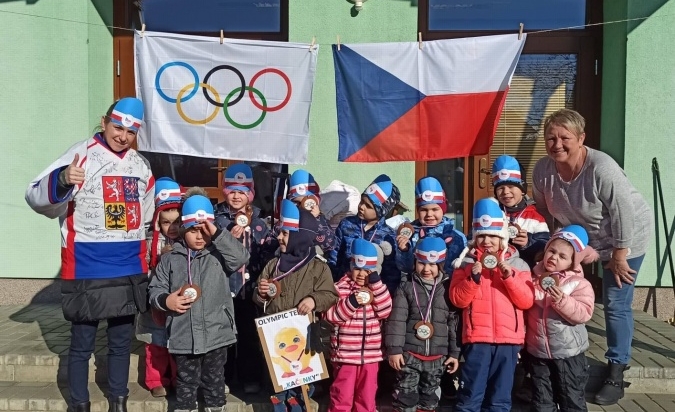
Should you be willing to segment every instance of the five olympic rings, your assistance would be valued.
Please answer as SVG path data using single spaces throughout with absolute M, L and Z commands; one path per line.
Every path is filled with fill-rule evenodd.
M 286 106 L 290 99 L 292 92 L 291 82 L 288 76 L 280 70 L 275 68 L 265 68 L 255 74 L 247 86 L 243 74 L 237 69 L 230 65 L 220 65 L 213 68 L 205 75 L 203 82 L 200 82 L 198 72 L 189 64 L 179 60 L 163 64 L 157 72 L 155 79 L 155 88 L 160 96 L 165 100 L 176 105 L 177 112 L 185 122 L 195 125 L 201 125 L 209 123 L 217 116 L 219 108 L 223 108 L 223 113 L 228 122 L 233 126 L 240 129 L 250 129 L 259 125 L 264 119 L 267 113 L 277 111 Z M 266 73 L 278 74 L 284 81 L 287 87 L 287 92 L 283 101 L 276 106 L 268 107 L 266 98 L 254 85 L 259 78 Z M 175 66 L 185 67 L 194 76 L 194 82 L 182 87 L 175 98 L 168 97 L 161 88 L 160 81 L 161 76 L 166 69 Z M 262 112 L 259 118 L 250 124 L 242 124 L 234 121 L 227 109 L 242 100 L 246 91 L 252 104 Z M 193 119 L 187 116 L 183 110 L 181 104 L 191 99 L 197 92 L 201 87 L 206 100 L 215 107 L 214 111 L 204 119 Z M 241 86 L 234 89 L 226 95 L 225 99 L 221 101 L 221 96 L 214 87 L 208 83 L 211 75 L 220 70 L 230 70 L 239 78 Z M 261 103 L 255 98 L 254 93 L 260 99 Z

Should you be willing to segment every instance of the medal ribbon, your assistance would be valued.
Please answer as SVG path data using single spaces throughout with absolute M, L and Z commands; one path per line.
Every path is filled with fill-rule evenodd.
M 290 269 L 290 270 L 275 277 L 270 281 L 279 281 L 284 278 L 293 273 L 296 269 L 304 264 L 311 256 L 312 255 L 309 255 L 301 261 Z M 279 266 L 280 260 L 278 260 L 275 266 L 275 273 L 279 273 Z
M 364 223 L 363 225 L 363 223 L 360 225 L 362 238 L 365 239 Z M 376 228 L 373 233 L 369 240 L 369 242 L 373 243 L 372 242 L 372 241 L 377 232 L 377 228 Z
M 191 249 L 188 248 L 187 260 L 188 272 L 188 282 L 191 287 L 192 285 L 191 266 L 191 257 L 192 253 Z
M 435 290 L 438 283 L 438 278 L 435 279 L 433 286 L 431 292 L 430 292 L 426 310 L 426 315 L 422 312 L 422 308 L 420 306 L 417 292 L 414 279 L 412 282 L 413 288 L 416 304 L 420 313 L 422 317 L 423 322 L 428 323 L 428 321 L 430 314 L 433 299 Z
M 280 356 L 290 364 L 294 361 L 291 360 L 283 356 Z M 296 361 L 300 361 L 299 360 L 302 356 L 304 352 L 305 351 L 301 351 L 299 356 L 298 357 L 295 361 Z

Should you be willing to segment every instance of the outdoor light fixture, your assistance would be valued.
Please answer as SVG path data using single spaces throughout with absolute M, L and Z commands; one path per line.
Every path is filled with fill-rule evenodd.
M 357 11 L 361 11 L 363 7 L 363 3 L 368 0 L 349 0 L 354 3 L 354 9 Z

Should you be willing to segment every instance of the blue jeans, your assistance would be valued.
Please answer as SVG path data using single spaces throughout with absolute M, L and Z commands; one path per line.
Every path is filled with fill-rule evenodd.
M 457 402 L 453 412 L 474 412 L 478 411 L 505 412 L 511 411 L 511 395 L 518 353 L 522 346 L 506 344 L 488 344 L 479 343 L 465 345 L 463 353 L 465 362 L 461 369 L 460 385 L 457 396 Z
M 68 360 L 68 383 L 71 405 L 81 404 L 89 401 L 88 381 L 89 371 L 89 361 L 95 349 L 96 335 L 99 321 L 89 322 L 71 322 L 71 339 Z M 127 396 L 129 392 L 128 387 L 128 382 L 130 363 L 130 355 L 134 315 L 107 319 L 107 341 L 108 345 L 107 366 L 109 391 L 108 395 L 112 397 Z
M 629 363 L 631 356 L 631 348 L 634 326 L 633 321 L 632 304 L 634 292 L 634 285 L 623 283 L 621 289 L 617 285 L 613 272 L 604 268 L 608 261 L 602 261 L 603 275 L 603 300 L 606 328 L 607 343 L 608 349 L 605 355 L 609 362 L 625 365 Z M 645 255 L 629 259 L 627 261 L 630 268 L 638 272 L 644 259 Z M 633 275 L 636 281 L 638 273 Z

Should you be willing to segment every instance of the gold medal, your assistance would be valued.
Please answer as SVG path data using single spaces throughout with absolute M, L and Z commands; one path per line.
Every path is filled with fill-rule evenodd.
M 509 223 L 508 228 L 508 232 L 510 240 L 511 239 L 513 239 L 517 237 L 521 228 L 517 223 Z
M 244 228 L 248 227 L 251 224 L 253 211 L 251 206 L 247 205 L 244 210 L 241 211 L 236 214 L 234 220 L 237 225 Z
M 269 285 L 269 289 L 267 293 L 267 294 L 270 299 L 274 299 L 281 291 L 281 286 L 279 282 L 280 281 L 273 280 L 267 285 Z
M 414 228 L 411 224 L 406 222 L 402 224 L 398 227 L 397 234 L 406 238 L 409 239 L 413 236 L 414 232 Z
M 318 199 L 317 197 L 313 195 L 308 195 L 310 196 L 306 196 L 301 202 L 301 205 L 303 209 L 311 212 L 314 208 L 316 206 L 318 206 Z
M 539 278 L 539 284 L 541 288 L 545 291 L 554 286 L 559 286 L 559 275 L 546 272 Z
M 374 296 L 372 292 L 369 288 L 364 287 L 360 289 L 356 292 L 357 301 L 358 299 L 360 304 L 361 305 L 363 306 L 371 303 L 374 297 Z
M 429 322 L 422 321 L 418 321 L 414 326 L 416 337 L 421 340 L 426 340 L 430 339 L 433 335 L 434 331 L 433 325 Z

